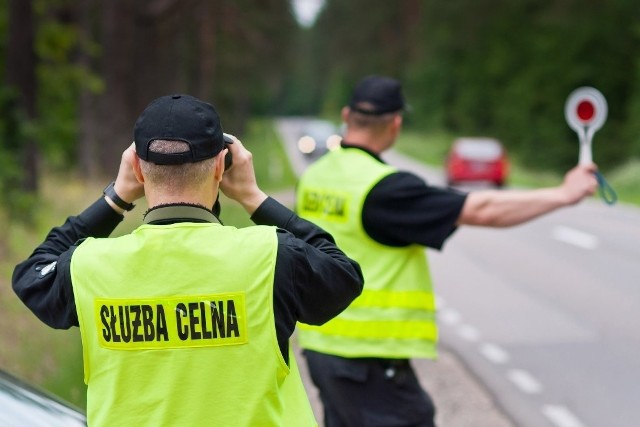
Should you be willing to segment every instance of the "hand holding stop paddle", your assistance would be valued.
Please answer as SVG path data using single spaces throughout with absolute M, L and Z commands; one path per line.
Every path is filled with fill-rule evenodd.
M 573 91 L 568 98 L 565 104 L 565 117 L 569 126 L 578 134 L 580 144 L 579 159 L 579 165 L 587 165 L 593 163 L 592 148 L 592 139 L 596 131 L 600 129 L 606 120 L 607 116 L 608 108 L 606 100 L 602 94 L 596 89 L 591 87 L 582 87 Z M 612 204 L 616 202 L 617 196 L 613 189 L 604 178 L 600 172 L 596 171 L 595 174 L 599 184 L 600 195 L 607 204 Z

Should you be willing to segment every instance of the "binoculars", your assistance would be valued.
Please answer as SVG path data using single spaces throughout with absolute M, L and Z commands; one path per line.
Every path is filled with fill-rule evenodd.
M 229 169 L 232 165 L 232 155 L 230 150 L 228 150 L 225 156 L 225 171 Z M 223 137 L 225 145 L 228 145 L 233 143 L 233 138 L 230 134 L 224 133 L 223 132 Z

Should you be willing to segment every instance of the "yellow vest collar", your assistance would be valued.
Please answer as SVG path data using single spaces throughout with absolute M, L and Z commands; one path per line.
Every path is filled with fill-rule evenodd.
M 203 222 L 220 223 L 219 219 L 210 211 L 203 207 L 188 205 L 167 205 L 154 208 L 146 213 L 144 220 L 145 224 L 155 223 L 182 222 Z

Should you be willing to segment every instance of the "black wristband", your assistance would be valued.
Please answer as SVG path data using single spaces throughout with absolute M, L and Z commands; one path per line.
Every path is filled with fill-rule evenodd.
M 115 205 L 126 211 L 130 211 L 136 206 L 132 203 L 126 202 L 118 196 L 114 188 L 115 182 L 111 182 L 103 191 L 103 194 L 111 199 Z

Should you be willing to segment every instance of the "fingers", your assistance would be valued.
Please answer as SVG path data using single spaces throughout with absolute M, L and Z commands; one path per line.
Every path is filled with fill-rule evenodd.
M 251 165 L 251 169 L 250 173 L 253 174 L 253 162 L 252 153 L 246 149 L 242 142 L 236 137 L 232 135 L 226 134 L 233 138 L 234 142 L 231 144 L 226 145 L 226 147 L 231 153 L 233 159 L 233 163 L 231 168 L 229 169 L 228 173 L 235 171 L 236 174 L 240 174 L 239 169 L 248 167 L 247 163 Z
M 592 173 L 598 170 L 597 165 L 593 163 L 590 163 L 586 165 L 583 165 L 583 168 L 589 172 Z
M 134 170 L 137 157 L 134 143 L 133 143 L 122 152 L 121 163 L 119 168 L 114 187 L 119 196 L 124 200 L 128 202 L 132 202 L 138 199 L 144 195 L 144 188 L 141 182 L 136 178 L 136 174 Z
M 595 173 L 597 170 L 597 166 L 591 162 L 590 164 L 578 165 L 566 173 L 562 187 L 564 192 L 567 196 L 568 204 L 574 204 L 589 196 L 593 195 L 597 191 L 598 183 Z
M 123 151 L 122 156 L 121 163 L 123 164 L 127 164 L 131 165 L 133 161 L 133 157 L 136 156 L 135 145 L 133 142 L 129 147 Z
M 225 147 L 230 150 L 235 159 L 237 153 L 239 156 L 241 151 L 246 150 L 246 149 L 240 140 L 236 136 L 230 134 L 226 134 L 233 139 L 233 144 L 229 144 Z
M 258 187 L 253 166 L 253 162 L 252 153 L 246 149 L 240 140 L 234 137 L 234 142 L 226 147 L 231 151 L 233 158 L 233 166 L 228 171 L 224 173 L 220 186 L 221 189 L 226 196 L 240 203 L 249 213 L 253 213 L 259 204 L 263 202 L 266 196 Z

